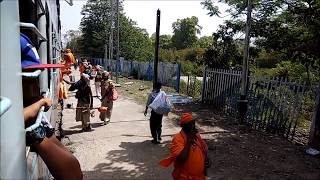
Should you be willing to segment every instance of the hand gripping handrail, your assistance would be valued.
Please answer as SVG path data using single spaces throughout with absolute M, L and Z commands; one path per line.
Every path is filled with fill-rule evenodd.
M 42 120 L 44 115 L 44 111 L 45 107 L 43 106 L 42 106 L 39 111 L 36 119 L 35 123 L 27 128 L 26 127 L 26 131 L 31 131 L 35 129 L 40 126 Z M 49 92 L 46 92 L 45 98 L 46 96 L 46 99 L 49 95 Z
M 36 78 L 40 76 L 38 75 L 40 75 L 42 71 L 41 70 L 37 70 L 33 72 L 23 72 L 20 74 L 24 77 L 32 78 Z
M 0 97 L 0 116 L 1 116 L 7 111 L 8 111 L 12 104 L 10 99 L 9 99 L 5 97 Z

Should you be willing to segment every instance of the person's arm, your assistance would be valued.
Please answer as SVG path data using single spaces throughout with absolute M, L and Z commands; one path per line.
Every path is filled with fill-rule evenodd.
M 52 102 L 50 99 L 46 98 L 43 98 L 41 99 L 35 103 L 23 109 L 25 110 L 23 111 L 24 117 L 24 121 L 27 122 L 31 120 L 31 119 L 35 119 L 37 117 L 38 113 L 42 106 L 48 107 L 51 106 Z
M 69 91 L 73 91 L 79 88 L 81 81 L 80 79 L 79 81 L 78 81 L 75 83 L 71 84 L 70 88 L 69 86 Z
M 48 138 L 45 138 L 41 143 L 33 145 L 33 146 L 44 161 L 51 173 L 55 179 L 64 180 L 81 180 L 83 179 L 83 175 L 81 171 L 80 165 L 78 161 L 71 153 L 71 152 L 65 150 Z
M 148 97 L 148 99 L 146 104 L 146 108 L 144 113 L 145 117 L 147 114 L 148 106 L 152 103 L 150 102 L 151 100 L 151 93 Z
M 63 78 L 62 78 L 64 82 L 70 85 L 71 83 L 71 85 L 76 83 L 68 81 Z
M 190 150 L 196 139 L 196 133 L 192 133 L 189 135 L 187 135 L 187 141 L 183 149 L 179 155 L 177 157 L 178 162 L 182 164 L 185 163 L 188 158 Z
M 94 108 L 93 107 L 93 97 L 91 88 L 89 86 L 90 92 L 89 90 L 90 102 L 90 109 Z

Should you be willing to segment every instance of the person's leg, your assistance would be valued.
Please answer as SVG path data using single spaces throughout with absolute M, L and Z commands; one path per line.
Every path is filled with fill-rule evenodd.
M 100 112 L 100 113 L 99 117 L 102 122 L 102 125 L 106 124 L 106 112 Z M 104 99 L 101 104 L 101 106 L 106 107 L 106 102 Z
M 157 139 L 157 134 L 156 129 L 157 131 L 156 126 L 156 113 L 153 111 L 151 111 L 150 124 L 150 129 L 153 140 L 151 141 L 154 143 L 158 142 Z
M 162 121 L 163 115 L 159 115 L 159 118 L 157 122 L 157 137 L 160 142 L 162 140 L 161 136 L 162 132 Z
M 96 89 L 97 89 L 97 94 L 100 99 L 101 95 L 101 82 L 98 82 Z
M 100 97 L 100 92 L 99 88 L 100 86 L 98 82 L 95 82 L 95 88 L 96 96 L 99 97 Z
M 108 124 L 111 120 L 111 118 L 113 107 L 113 101 L 109 101 L 111 102 L 108 102 L 107 107 L 108 108 L 107 115 L 108 121 L 107 119 Z

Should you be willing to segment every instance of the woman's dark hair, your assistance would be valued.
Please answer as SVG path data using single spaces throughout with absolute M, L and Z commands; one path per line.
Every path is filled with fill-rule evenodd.
M 162 83 L 158 82 L 157 82 L 155 86 L 155 89 L 160 90 L 162 87 Z

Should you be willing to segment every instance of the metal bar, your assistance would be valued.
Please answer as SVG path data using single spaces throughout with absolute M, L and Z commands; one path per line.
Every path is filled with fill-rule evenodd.
M 19 35 L 19 1 L 5 0 L 0 2 L 0 24 L 1 28 L 0 35 L 1 39 L 0 44 L 0 80 L 1 83 L 0 88 L 1 95 L 10 99 L 12 103 L 12 107 L 7 112 L 1 116 L 0 127 L 1 136 L 0 137 L 0 179 L 26 179 L 27 175 L 27 164 L 25 156 L 26 155 L 24 126 L 23 115 L 23 105 L 22 101 L 23 97 L 22 92 L 22 77 L 16 74 L 21 72 L 21 59 Z M 9 42 L 10 46 L 7 46 Z
M 5 97 L 1 97 L 0 95 L 0 116 L 1 116 L 7 111 L 8 111 L 12 104 L 10 99 L 9 99 Z
M 48 40 L 44 37 L 46 36 L 43 36 L 35 25 L 31 23 L 28 23 L 20 22 L 20 27 L 24 29 L 30 29 L 36 34 L 37 34 L 38 37 L 42 40 L 46 41 Z
M 41 1 L 42 0 L 36 0 L 36 1 L 40 8 L 43 14 L 44 13 L 45 15 L 45 11 L 46 12 L 44 7 Z
M 31 78 L 35 78 L 39 77 L 42 71 L 41 70 L 37 70 L 33 72 L 23 72 L 22 71 L 21 76 Z

